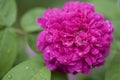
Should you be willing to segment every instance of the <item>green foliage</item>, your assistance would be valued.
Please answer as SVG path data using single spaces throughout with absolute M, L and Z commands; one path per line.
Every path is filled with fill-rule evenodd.
M 37 50 L 36 43 L 36 39 L 38 34 L 34 33 L 35 34 L 31 34 L 27 35 L 27 40 L 28 44 L 31 48 L 31 49 L 37 53 L 41 53 Z
M 0 0 L 0 25 L 5 26 L 10 26 L 15 22 L 17 13 L 17 9 L 15 8 L 17 8 L 14 0 Z
M 31 59 L 21 63 L 20 64 L 16 66 L 8 72 L 2 80 L 50 80 L 50 74 L 51 76 L 50 70 L 49 70 L 46 68 L 45 67 L 41 56 L 39 54 L 39 56 L 32 58 Z
M 78 79 L 85 80 L 104 80 L 105 74 L 105 66 L 97 68 L 96 68 L 92 70 L 91 71 L 89 75 L 79 74 L 76 75 L 77 79 L 80 80 Z
M 15 59 L 16 59 L 17 51 L 17 47 L 16 43 L 17 45 L 16 39 L 16 35 L 14 31 L 10 28 L 7 28 L 7 29 L 0 31 L 0 77 L 1 77 L 11 68 L 13 64 Z
M 111 61 L 109 66 L 107 70 L 105 80 L 120 80 L 120 54 L 118 53 L 116 53 L 116 54 L 112 61 Z
M 23 29 L 27 32 L 28 32 L 27 37 L 27 42 L 30 47 L 36 52 L 39 53 L 36 47 L 36 38 L 38 34 L 39 33 L 35 34 L 37 33 L 35 32 L 39 32 L 43 29 L 39 27 L 36 21 L 37 18 L 41 16 L 42 16 L 43 13 L 45 9 L 43 8 L 36 8 L 34 9 L 33 9 L 29 11 L 22 17 L 21 21 L 21 25 Z
M 55 7 L 60 7 L 62 6 L 64 2 L 69 1 L 67 0 L 0 0 L 0 78 L 4 78 L 0 80 L 67 80 L 67 75 L 56 71 L 54 72 L 50 72 L 50 70 L 45 67 L 42 56 L 41 55 L 37 55 L 37 57 L 31 58 L 30 57 L 26 51 L 25 47 L 27 43 L 34 52 L 41 54 L 37 49 L 36 46 L 36 40 L 38 33 L 43 30 L 36 24 L 36 19 L 42 15 L 45 9 Z M 114 38 L 114 42 L 112 43 L 111 52 L 110 56 L 106 59 L 106 64 L 102 67 L 93 69 L 89 75 L 85 75 L 81 74 L 76 75 L 77 79 L 80 80 L 120 80 L 119 73 L 120 75 L 120 53 L 119 55 L 120 47 L 120 36 L 119 32 L 120 28 L 120 5 L 119 0 L 77 0 L 80 1 L 88 1 L 94 4 L 96 12 L 98 13 L 102 13 L 105 17 L 105 19 L 108 19 L 112 21 L 114 26 L 114 35 L 113 33 Z
M 53 71 L 55 72 L 52 72 L 51 76 L 51 80 L 67 80 L 67 74 L 64 74 L 57 71 Z
M 31 32 L 40 31 L 41 29 L 42 28 L 38 27 L 38 25 L 36 21 L 37 18 L 41 16 L 42 16 L 42 14 L 45 9 L 41 8 L 37 8 L 33 9 L 25 14 L 22 18 L 21 23 L 22 28 L 27 32 Z
M 35 74 L 34 75 L 31 80 L 50 80 L 51 76 L 51 73 L 49 69 L 45 67 L 41 68 L 43 69 L 37 70 L 39 71 Z
M 17 56 L 14 64 L 16 65 L 26 60 L 30 57 L 27 53 L 26 48 L 25 50 L 26 44 L 26 42 L 24 37 L 19 36 L 19 38 L 17 40 L 18 44 L 17 42 L 17 53 L 18 55 Z

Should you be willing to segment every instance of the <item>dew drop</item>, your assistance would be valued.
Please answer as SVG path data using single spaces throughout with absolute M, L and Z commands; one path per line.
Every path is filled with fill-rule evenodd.
M 12 78 L 12 76 L 10 75 L 8 75 L 8 80 L 11 80 Z
M 24 68 L 28 70 L 30 68 L 27 66 Z

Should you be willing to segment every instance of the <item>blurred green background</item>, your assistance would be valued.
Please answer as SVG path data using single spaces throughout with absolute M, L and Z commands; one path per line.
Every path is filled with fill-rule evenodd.
M 36 53 L 40 54 L 41 53 L 37 51 L 36 46 L 35 40 L 37 35 L 41 30 L 36 23 L 36 18 L 42 15 L 43 11 L 48 8 L 57 7 L 61 8 L 64 3 L 64 2 L 71 1 L 69 0 L 0 0 L 0 76 L 1 80 L 29 80 L 32 74 L 26 74 L 26 76 L 23 75 L 24 72 L 20 72 L 22 71 L 20 67 L 20 66 L 25 65 L 27 65 L 27 61 L 26 63 L 21 63 L 24 61 L 30 58 L 31 56 L 29 55 L 34 55 L 34 53 L 28 52 L 26 48 L 26 45 Z M 97 68 L 91 71 L 90 75 L 77 74 L 76 76 L 77 80 L 120 80 L 120 34 L 119 35 L 120 29 L 120 0 L 71 0 L 73 1 L 87 1 L 95 5 L 96 12 L 102 13 L 105 17 L 105 19 L 108 19 L 112 21 L 114 26 L 114 41 L 112 44 L 111 48 L 111 52 L 110 56 L 106 59 L 106 62 L 104 66 Z M 56 72 L 51 74 L 52 77 L 51 80 L 67 80 L 65 75 L 60 73 L 56 73 Z M 37 66 L 36 70 L 28 73 L 31 73 L 37 71 L 38 67 L 39 66 L 35 64 L 30 64 L 29 66 L 35 67 Z M 12 78 L 9 74 L 15 74 L 16 77 Z M 38 78 L 34 78 L 31 80 L 43 80 L 37 77 Z M 15 66 L 17 65 L 19 67 L 11 68 Z M 50 80 L 46 78 L 45 78 L 43 79 L 46 80 Z M 18 65 L 19 63 L 22 65 Z M 45 76 L 43 77 L 47 77 L 49 76 Z M 44 67 L 43 70 L 41 71 L 44 71 Z M 49 75 L 50 77 L 50 74 L 46 74 Z M 6 45 L 6 47 L 3 46 Z M 2 36 L 5 35 L 4 37 Z M 22 76 L 23 78 L 20 77 Z

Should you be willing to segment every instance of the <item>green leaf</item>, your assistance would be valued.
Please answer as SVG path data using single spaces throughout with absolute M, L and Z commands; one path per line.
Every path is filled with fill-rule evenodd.
M 33 9 L 29 11 L 22 17 L 21 21 L 21 25 L 23 29 L 27 32 L 33 32 L 42 30 L 38 25 L 36 21 L 37 18 L 41 16 L 44 10 L 43 8 L 37 8 Z
M 109 66 L 107 70 L 105 80 L 120 80 L 120 54 L 118 53 L 116 53 L 115 57 L 114 57 Z
M 43 60 L 41 56 L 36 56 L 38 57 L 35 57 L 31 59 L 21 63 L 12 69 L 6 74 L 2 80 L 50 80 L 50 78 L 51 74 L 49 70 L 45 68 L 45 66 L 43 62 Z
M 45 67 L 44 67 L 36 73 L 31 80 L 50 80 L 51 76 L 50 74 L 51 74 L 50 70 Z
M 64 74 L 57 71 L 54 71 L 53 73 L 52 71 L 51 80 L 67 80 L 67 74 Z
M 8 28 L 8 29 L 3 30 L 5 31 L 0 31 L 0 77 L 1 77 L 11 68 L 13 64 L 15 59 L 16 59 L 17 51 L 16 39 L 16 35 L 13 30 Z
M 31 49 L 37 53 L 39 53 L 38 49 L 37 51 L 36 42 L 37 34 L 35 33 L 31 34 L 30 33 L 27 37 L 27 42 Z
M 16 5 L 15 0 L 0 0 L 0 25 L 9 26 L 10 26 L 15 22 L 17 13 Z
M 17 41 L 18 53 L 17 57 L 15 61 L 15 65 L 16 65 L 26 60 L 30 57 L 26 51 L 25 46 L 26 46 L 26 42 L 24 37 L 23 36 L 19 36 Z

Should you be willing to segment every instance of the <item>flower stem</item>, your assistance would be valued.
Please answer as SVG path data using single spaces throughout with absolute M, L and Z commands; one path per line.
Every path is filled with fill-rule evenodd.
M 28 34 L 24 31 L 20 29 L 14 28 L 14 31 L 19 34 L 21 35 L 25 35 Z

